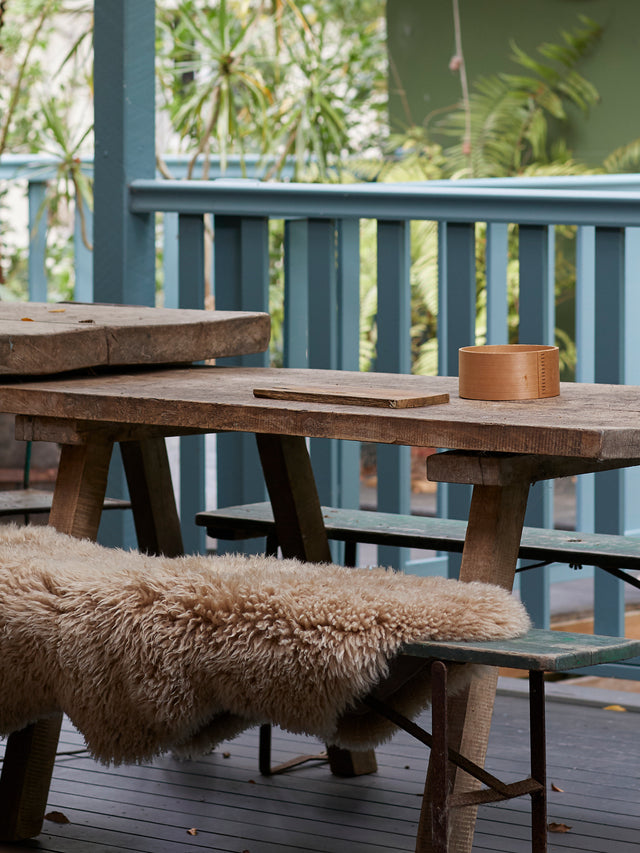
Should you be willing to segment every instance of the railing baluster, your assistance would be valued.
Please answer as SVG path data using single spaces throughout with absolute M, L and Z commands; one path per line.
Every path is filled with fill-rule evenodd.
M 163 216 L 163 256 L 162 260 L 163 266 L 163 306 L 167 308 L 177 308 L 179 304 L 179 281 L 178 266 L 179 262 L 178 227 L 178 213 L 166 212 Z
M 507 281 L 508 251 L 508 225 L 501 223 L 487 223 L 486 274 L 487 298 L 487 344 L 508 344 L 508 304 Z
M 93 213 L 86 203 L 80 202 L 83 206 L 81 215 L 76 198 L 76 205 L 74 215 L 74 263 L 75 277 L 74 300 L 80 302 L 93 302 L 93 258 L 92 254 L 93 234 Z M 89 245 L 84 244 L 86 239 Z M 84 223 L 84 235 L 83 232 L 83 221 Z
M 205 435 L 180 437 L 180 516 L 183 521 L 182 531 L 185 553 L 204 553 L 206 549 L 206 532 L 193 524 L 194 517 L 206 504 L 205 461 Z M 202 309 L 204 305 L 205 258 L 204 245 L 204 221 L 202 215 L 180 215 L 178 229 L 178 243 L 180 248 L 178 260 L 178 307 L 188 309 Z
M 309 363 L 309 269 L 308 246 L 308 220 L 286 220 L 285 224 L 284 243 L 284 290 L 283 362 L 285 367 L 306 368 Z
M 439 374 L 456 376 L 458 372 L 458 351 L 460 347 L 476 344 L 476 286 L 475 223 L 440 223 L 439 230 L 439 309 L 438 328 L 439 350 Z M 468 518 L 471 490 L 468 486 L 452 485 L 438 485 L 438 513 L 449 518 Z M 452 554 L 448 556 L 448 576 L 458 577 L 460 566 L 460 555 Z
M 594 381 L 595 299 L 595 226 L 582 226 L 577 229 L 576 246 L 576 345 L 577 357 L 575 378 L 577 382 L 589 383 Z M 594 474 L 577 476 L 576 489 L 576 529 L 591 533 L 594 529 L 595 500 L 594 495 Z
M 638 319 L 640 315 L 640 228 L 626 228 L 625 233 L 625 277 L 624 342 L 624 384 L 640 385 L 640 337 L 638 333 Z M 625 471 L 625 508 L 624 527 L 626 535 L 640 535 L 640 468 L 630 468 Z
M 336 255 L 337 249 L 337 235 L 335 220 L 313 219 L 308 222 L 308 333 L 308 364 L 313 368 L 338 369 L 338 315 Z M 331 505 L 339 500 L 339 481 L 337 443 L 327 439 L 311 439 L 310 444 L 310 453 L 321 503 Z
M 46 182 L 30 180 L 28 188 L 29 254 L 28 267 L 29 297 L 30 301 L 47 302 L 47 281 L 45 269 L 45 263 L 47 232 Z
M 378 286 L 376 371 L 394 373 L 411 373 L 410 332 L 411 316 L 410 263 L 410 223 L 403 221 L 380 221 L 377 226 L 377 280 Z M 411 492 L 410 471 L 410 448 L 378 444 L 377 449 L 378 504 L 379 511 L 409 513 Z M 378 550 L 379 563 L 403 570 L 408 557 L 404 550 L 381 545 Z
M 338 368 L 344 370 L 359 370 L 360 325 L 360 220 L 337 220 L 337 294 L 338 316 Z M 339 506 L 357 508 L 360 503 L 360 444 L 355 442 L 344 442 L 337 442 L 339 460 L 338 464 L 339 478 Z
M 555 244 L 553 227 L 521 225 L 519 229 L 519 343 L 554 344 L 555 314 L 554 285 Z M 549 567 L 543 567 L 533 572 L 523 573 L 520 577 L 521 596 L 530 613 L 536 627 L 547 628 L 550 622 Z M 525 522 L 528 526 L 543 527 L 553 527 L 553 480 L 547 480 L 536 484 L 531 489 Z
M 595 269 L 595 304 L 597 321 L 595 328 L 595 382 L 614 383 L 625 381 L 625 342 L 624 338 L 625 292 L 625 231 L 619 228 L 596 228 Z M 595 528 L 597 532 L 610 533 L 624 533 L 625 515 L 625 471 L 609 471 L 595 475 Z M 597 572 L 594 581 L 594 631 L 601 634 L 624 635 L 624 590 L 621 583 L 611 576 L 603 572 Z
M 221 310 L 244 310 L 269 311 L 269 257 L 268 220 L 261 217 L 244 217 L 216 216 L 214 228 L 215 251 L 214 256 L 214 287 L 216 307 Z M 239 434 L 223 434 L 217 436 L 217 492 L 219 506 L 266 500 L 266 489 L 260 473 L 261 468 L 254 436 Z M 269 352 L 225 359 L 223 363 L 247 366 L 268 366 Z M 261 542 L 248 541 L 243 549 L 248 553 L 261 551 Z M 219 551 L 238 550 L 237 544 L 228 547 L 219 542 Z

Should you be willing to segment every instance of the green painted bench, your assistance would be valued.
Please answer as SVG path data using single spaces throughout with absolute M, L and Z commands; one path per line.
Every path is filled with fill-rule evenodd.
M 18 515 L 27 517 L 33 514 L 45 514 L 51 511 L 53 492 L 41 489 L 26 488 L 12 490 L 0 491 L 0 517 L 8 517 Z M 110 498 L 104 498 L 103 510 L 120 509 L 126 509 L 131 507 L 130 501 Z
M 466 521 L 361 510 L 321 507 L 327 534 L 330 539 L 345 542 L 345 565 L 356 565 L 356 549 L 358 544 L 387 545 L 437 551 L 462 552 L 466 531 Z M 574 566 L 593 565 L 640 589 L 640 580 L 624 570 L 640 570 L 640 539 L 632 537 L 524 527 L 518 556 L 541 565 L 557 562 Z M 209 536 L 216 539 L 236 541 L 266 536 L 268 553 L 275 553 L 277 549 L 277 538 L 270 502 L 234 506 L 197 513 L 196 523 L 205 527 Z
M 521 638 L 503 641 L 440 643 L 434 642 L 416 643 L 405 648 L 405 654 L 431 659 L 432 695 L 432 735 L 372 696 L 367 697 L 364 702 L 430 748 L 432 777 L 431 796 L 424 799 L 416 850 L 429 850 L 433 853 L 447 853 L 451 850 L 448 827 L 450 808 L 479 805 L 527 795 L 532 797 L 531 818 L 531 848 L 534 853 L 547 853 L 547 796 L 544 679 L 544 672 L 559 672 L 627 659 L 640 655 L 640 641 L 614 637 L 578 634 L 534 629 Z M 452 748 L 449 742 L 447 711 L 447 662 L 464 662 L 521 669 L 529 671 L 530 741 L 530 777 L 515 782 L 505 783 Z M 453 791 L 452 764 L 475 778 L 480 785 L 474 789 L 459 793 Z
M 605 636 L 587 635 L 535 629 L 519 639 L 507 641 L 446 643 L 424 642 L 405 647 L 405 655 L 430 659 L 433 688 L 432 735 L 371 695 L 363 701 L 374 710 L 391 720 L 431 749 L 432 796 L 424 801 L 416 850 L 428 849 L 434 853 L 449 853 L 449 809 L 498 801 L 528 794 L 532 797 L 531 834 L 533 853 L 547 853 L 547 820 L 544 673 L 568 671 L 640 656 L 640 641 Z M 449 743 L 446 694 L 447 662 L 464 662 L 529 671 L 531 771 L 529 778 L 506 784 L 452 748 Z M 328 538 L 346 543 L 345 564 L 356 565 L 356 548 L 359 543 L 462 552 L 467 522 L 369 511 L 322 507 Z M 581 533 L 524 527 L 519 556 L 540 564 L 563 562 L 574 566 L 594 565 L 640 588 L 640 581 L 623 570 L 640 569 L 640 540 L 631 537 Z M 277 537 L 270 503 L 266 502 L 224 508 L 197 514 L 196 521 L 213 538 L 232 541 L 262 537 L 267 539 L 267 553 L 277 552 Z M 299 763 L 323 756 L 303 756 L 276 767 L 271 767 L 270 728 L 267 724 L 260 731 L 260 771 L 265 774 L 284 772 Z M 467 793 L 452 792 L 452 764 L 465 770 L 483 786 Z

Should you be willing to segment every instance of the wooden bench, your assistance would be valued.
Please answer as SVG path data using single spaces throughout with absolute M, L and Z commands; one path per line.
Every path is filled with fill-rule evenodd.
M 0 518 L 18 515 L 27 517 L 33 514 L 45 514 L 50 512 L 54 492 L 32 488 L 11 490 L 0 491 Z M 126 509 L 131 507 L 130 501 L 110 498 L 104 498 L 103 510 L 118 509 Z
M 364 702 L 430 748 L 434 782 L 431 802 L 424 802 L 418 833 L 416 850 L 429 850 L 433 853 L 449 853 L 448 825 L 451 808 L 484 804 L 529 795 L 532 799 L 531 824 L 531 848 L 534 853 L 547 853 L 547 797 L 545 725 L 544 673 L 564 671 L 631 658 L 640 654 L 640 641 L 606 636 L 586 635 L 535 629 L 519 639 L 501 641 L 442 643 L 432 642 L 418 643 L 405 647 L 405 654 L 431 659 L 432 692 L 432 735 L 370 695 Z M 464 662 L 521 669 L 529 671 L 530 739 L 530 777 L 506 784 L 449 747 L 447 711 L 447 662 Z M 475 777 L 480 786 L 458 794 L 451 793 L 453 765 Z
M 462 552 L 465 538 L 467 525 L 465 521 L 361 510 L 321 507 L 328 538 L 345 543 L 345 565 L 356 565 L 357 544 L 387 545 L 437 551 Z M 535 565 L 525 566 L 522 570 L 555 562 L 566 563 L 576 568 L 585 565 L 593 565 L 640 589 L 640 580 L 627 572 L 640 569 L 640 539 L 632 537 L 524 527 L 519 552 L 520 558 L 535 561 Z M 277 552 L 277 537 L 270 502 L 234 506 L 197 513 L 196 523 L 204 527 L 212 538 L 235 541 L 266 536 L 268 554 Z

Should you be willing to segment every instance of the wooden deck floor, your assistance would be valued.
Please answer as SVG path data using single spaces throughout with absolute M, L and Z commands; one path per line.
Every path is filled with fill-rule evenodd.
M 59 755 L 48 808 L 63 813 L 71 822 L 63 824 L 48 821 L 40 838 L 18 845 L 0 845 L 8 853 L 35 849 L 44 853 L 203 853 L 316 853 L 399 853 L 413 850 L 427 751 L 403 733 L 378 751 L 379 771 L 373 776 L 337 780 L 324 765 L 309 765 L 279 777 L 261 778 L 257 769 L 257 733 L 252 730 L 205 759 L 182 763 L 167 756 L 148 766 L 104 768 L 84 755 Z M 580 703 L 547 702 L 549 782 L 564 790 L 550 792 L 549 820 L 572 827 L 568 832 L 549 834 L 550 850 L 580 853 L 640 853 L 640 714 L 618 713 Z M 487 767 L 509 780 L 528 774 L 528 706 L 523 696 L 498 695 Z M 474 850 L 496 853 L 519 853 L 530 849 L 528 839 L 529 801 L 525 799 L 481 808 Z M 273 743 L 277 760 L 317 749 L 314 743 L 276 732 Z M 69 726 L 65 728 L 60 750 L 81 749 L 83 741 Z

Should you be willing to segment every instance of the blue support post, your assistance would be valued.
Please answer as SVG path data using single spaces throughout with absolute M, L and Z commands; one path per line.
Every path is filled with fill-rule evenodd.
M 440 375 L 458 376 L 458 351 L 460 347 L 474 345 L 476 338 L 476 278 L 475 255 L 475 225 L 471 223 L 451 223 L 444 222 L 439 224 L 439 318 L 438 323 L 439 369 Z M 464 519 L 468 518 L 471 490 L 468 486 L 441 484 L 438 488 L 438 513 L 446 517 Z M 461 559 L 456 553 L 448 556 L 448 576 L 458 578 Z
M 155 301 L 155 244 L 154 215 L 150 213 L 132 213 L 129 209 L 129 185 L 135 179 L 155 179 L 155 0 L 94 0 L 94 113 L 95 117 L 94 216 L 94 297 L 99 302 L 154 305 Z M 132 547 L 136 540 L 130 513 L 105 513 L 101 524 L 99 538 L 105 544 Z M 124 473 L 118 461 L 113 461 L 108 488 L 110 496 L 123 497 L 127 495 Z
M 377 321 L 378 335 L 377 341 L 376 372 L 411 373 L 410 327 L 411 323 L 410 250 L 410 224 L 405 221 L 380 221 L 377 226 L 377 269 L 378 291 Z M 411 509 L 410 448 L 379 444 L 377 448 L 378 510 L 386 512 L 409 513 Z M 404 570 L 408 557 L 404 550 L 381 545 L 378 550 L 378 559 L 381 564 Z
M 129 185 L 133 179 L 155 178 L 155 86 L 154 67 L 155 45 L 155 0 L 94 0 L 95 154 L 95 215 L 94 288 L 96 300 L 102 302 L 153 305 L 155 301 L 155 235 L 153 214 L 136 214 L 129 212 Z
M 195 514 L 206 507 L 205 460 L 205 435 L 180 437 L 180 512 L 182 532 L 185 553 L 206 553 L 206 531 L 194 524 Z M 202 216 L 194 215 L 180 215 L 179 220 L 178 240 L 179 250 L 178 279 L 179 285 L 179 296 L 178 307 L 188 309 L 204 309 L 205 283 L 204 220 Z
M 269 311 L 269 263 L 268 222 L 266 218 L 216 216 L 214 225 L 215 257 L 214 289 L 216 307 L 221 310 L 238 310 Z M 230 434 L 217 435 L 217 492 L 219 506 L 266 500 L 266 492 L 255 440 L 252 435 Z M 224 364 L 248 366 L 269 366 L 269 356 L 267 352 L 225 359 Z M 245 544 L 244 552 L 255 553 L 261 549 L 260 544 L 251 540 Z M 219 552 L 238 549 L 236 544 L 231 549 L 219 542 Z
M 37 302 L 47 302 L 47 281 L 45 267 L 47 233 L 46 182 L 30 180 L 28 188 L 29 254 L 28 279 L 29 300 Z
M 555 272 L 555 233 L 553 227 L 521 225 L 519 229 L 519 263 L 520 271 L 519 294 L 519 343 L 553 344 L 555 336 L 555 303 L 554 294 Z M 547 628 L 550 621 L 550 573 L 548 565 L 520 575 L 521 596 L 537 628 Z M 524 524 L 536 527 L 553 527 L 553 480 L 547 480 L 536 484 L 531 490 Z
M 625 319 L 625 231 L 620 228 L 597 228 L 595 240 L 595 305 L 597 321 L 595 328 L 595 382 L 618 384 L 625 381 L 625 355 L 626 343 L 624 339 Z M 606 471 L 595 476 L 595 532 L 624 534 L 625 512 L 625 471 Z M 599 634 L 624 635 L 624 593 L 623 584 L 605 572 L 596 572 L 594 582 L 594 631 Z

